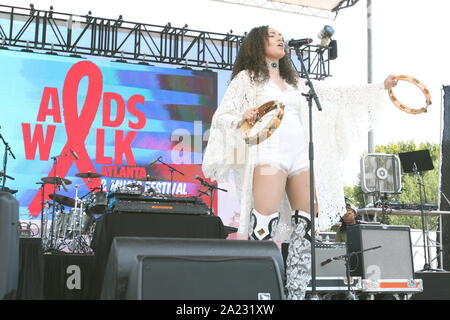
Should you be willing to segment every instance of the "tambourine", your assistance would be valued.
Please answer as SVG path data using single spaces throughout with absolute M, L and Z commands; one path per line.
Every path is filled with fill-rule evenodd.
M 422 91 L 425 96 L 426 100 L 426 106 L 420 109 L 413 109 L 408 107 L 399 101 L 394 94 L 392 88 L 388 90 L 388 93 L 391 100 L 398 108 L 405 112 L 412 114 L 419 114 L 427 111 L 428 106 L 430 106 L 432 102 L 431 101 L 431 95 L 429 91 L 424 84 L 415 78 L 410 76 L 404 75 L 400 75 L 395 77 L 396 80 L 402 80 L 407 81 L 417 86 Z
M 273 110 L 276 110 L 267 123 L 262 129 L 252 135 L 250 131 L 255 126 L 246 121 L 240 126 L 241 134 L 246 143 L 250 145 L 256 145 L 262 142 L 270 137 L 280 125 L 283 118 L 284 114 L 285 105 L 277 101 L 270 101 L 258 107 L 255 123 L 261 122 L 263 117 Z

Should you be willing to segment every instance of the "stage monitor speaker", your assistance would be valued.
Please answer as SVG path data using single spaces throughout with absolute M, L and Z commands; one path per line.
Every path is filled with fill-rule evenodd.
M 346 244 L 344 243 L 326 243 L 316 242 L 315 247 L 315 267 L 317 277 L 346 277 L 345 259 L 334 260 L 326 263 L 325 266 L 321 264 L 329 259 L 346 255 L 347 251 Z M 282 243 L 282 253 L 285 264 L 286 268 L 286 262 L 289 252 L 289 243 Z
M 411 240 L 409 227 L 405 226 L 367 225 L 361 225 L 357 224 L 347 227 L 347 243 L 349 252 L 357 252 L 363 250 L 369 250 L 362 253 L 354 255 L 350 260 L 350 268 L 352 276 L 359 276 L 365 279 L 371 279 L 375 280 L 382 279 L 414 279 L 414 271 Z
M 133 281 L 144 281 L 140 284 L 136 282 L 130 285 L 130 291 L 129 296 L 146 298 L 150 296 L 156 300 L 158 294 L 157 290 L 150 294 L 148 290 L 152 290 L 153 286 L 159 288 L 172 281 L 169 277 L 177 277 L 182 276 L 183 281 L 179 285 L 189 285 L 189 277 L 199 277 L 205 275 L 204 282 L 199 288 L 214 290 L 228 291 L 233 299 L 258 299 L 258 293 L 271 292 L 271 299 L 282 299 L 284 272 L 283 260 L 279 248 L 271 241 L 258 241 L 207 239 L 170 238 L 120 237 L 115 237 L 112 244 L 103 280 L 101 299 L 109 300 L 114 299 L 125 299 L 127 295 L 127 290 L 130 277 L 133 270 Z M 227 286 L 221 287 L 209 280 L 213 275 L 230 279 L 228 283 L 239 283 L 243 286 L 251 286 L 244 291 L 238 286 Z M 167 277 L 158 279 L 163 283 L 152 282 L 156 274 L 164 269 L 172 270 L 177 269 L 179 274 L 172 272 L 166 273 Z M 256 279 L 249 274 L 253 272 L 260 277 L 252 283 L 248 282 L 247 278 Z M 261 290 L 261 284 L 270 283 L 271 290 Z M 179 268 L 175 261 L 183 262 L 186 272 Z M 241 262 L 245 272 L 236 271 Z M 205 271 L 197 274 L 189 273 L 196 269 Z M 146 266 L 151 268 L 149 273 L 143 272 Z M 253 271 L 249 271 L 250 265 L 254 266 Z M 136 292 L 144 286 L 142 293 Z M 187 291 L 190 288 L 178 289 Z M 277 284 L 274 279 L 279 279 Z M 154 267 L 155 273 L 151 272 Z M 252 296 L 247 294 L 253 292 Z M 175 294 L 171 299 L 176 298 Z M 221 298 L 226 294 L 222 293 Z
M 278 265 L 273 257 L 235 257 L 181 256 L 140 256 L 130 274 L 127 290 L 126 300 L 281 300 L 283 296 L 283 286 Z
M 10 193 L 0 191 L 0 299 L 11 300 L 16 298 L 19 276 L 19 226 L 19 203 Z
M 423 283 L 423 292 L 415 294 L 411 297 L 411 300 L 450 300 L 450 272 L 442 271 L 444 272 L 423 271 L 425 272 L 415 272 L 415 279 L 422 279 Z
M 321 264 L 329 259 L 346 255 L 347 251 L 346 245 L 342 243 L 325 244 L 323 243 L 316 243 L 315 247 L 316 263 L 316 277 L 346 277 L 345 259 L 334 260 L 323 265 Z

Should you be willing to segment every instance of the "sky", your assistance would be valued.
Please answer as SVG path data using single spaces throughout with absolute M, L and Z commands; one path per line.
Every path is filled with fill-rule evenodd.
M 168 21 L 174 26 L 182 27 L 187 23 L 190 29 L 224 33 L 233 30 L 234 34 L 242 34 L 255 26 L 268 25 L 279 30 L 286 39 L 313 38 L 318 43 L 317 35 L 324 25 L 331 25 L 336 30 L 334 38 L 338 43 L 338 59 L 332 62 L 331 69 L 332 76 L 328 81 L 337 85 L 357 84 L 362 85 L 367 83 L 367 45 L 366 0 L 361 0 L 353 7 L 342 10 L 334 20 L 326 19 L 208 0 L 120 1 L 90 0 L 65 1 L 59 0 L 2 0 L 0 4 L 28 7 L 31 2 L 38 9 L 47 9 L 52 5 L 55 11 L 85 15 L 90 9 L 95 16 L 110 18 L 116 18 L 121 14 L 125 20 L 160 25 L 165 25 Z M 398 141 L 413 140 L 417 143 L 427 141 L 439 144 L 441 132 L 441 87 L 450 84 L 450 63 L 446 55 L 450 46 L 446 39 L 447 15 L 450 10 L 450 1 L 436 0 L 372 0 L 373 16 L 372 28 L 373 36 L 373 82 L 381 82 L 390 74 L 404 74 L 413 76 L 423 82 L 431 92 L 433 103 L 426 114 L 411 115 L 397 109 L 387 98 L 382 120 L 375 129 L 375 144 L 380 145 Z M 425 100 L 419 90 L 406 83 L 401 83 L 395 92 L 400 100 L 413 107 L 423 107 Z M 346 182 L 351 185 L 359 170 L 357 158 L 350 168 L 346 169 Z

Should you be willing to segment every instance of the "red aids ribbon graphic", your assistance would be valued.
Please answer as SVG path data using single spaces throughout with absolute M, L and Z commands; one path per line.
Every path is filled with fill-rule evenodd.
M 95 172 L 95 168 L 91 161 L 86 149 L 84 143 L 98 111 L 99 104 L 102 94 L 102 75 L 101 71 L 94 63 L 87 61 L 75 63 L 68 72 L 64 82 L 63 95 L 64 122 L 67 135 L 67 141 L 60 154 L 70 154 L 71 149 L 79 156 L 78 160 L 71 156 L 67 156 L 59 157 L 56 166 L 56 177 L 64 178 L 68 172 L 74 161 L 79 172 Z M 79 84 L 84 77 L 88 77 L 89 83 L 83 106 L 79 115 L 78 110 L 77 100 Z M 30 215 L 38 216 L 41 209 L 41 194 L 38 192 L 29 207 Z M 100 186 L 100 178 L 89 180 L 85 179 L 84 180 L 89 189 Z M 53 186 L 47 185 L 44 191 L 45 199 L 48 199 L 48 195 L 53 192 Z M 48 176 L 55 176 L 55 164 L 51 170 Z

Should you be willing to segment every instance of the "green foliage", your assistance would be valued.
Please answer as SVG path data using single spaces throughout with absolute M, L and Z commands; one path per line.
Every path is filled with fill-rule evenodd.
M 440 155 L 440 149 L 439 145 L 426 142 L 418 145 L 414 141 L 391 143 L 386 146 L 376 146 L 375 153 L 394 154 L 398 155 L 400 153 L 428 149 L 434 165 L 434 170 L 428 171 L 422 173 L 422 180 L 425 187 L 425 192 L 422 196 L 424 203 L 437 203 L 439 195 L 439 177 Z M 421 203 L 420 191 L 417 176 L 412 174 L 402 174 L 402 193 L 388 200 L 395 201 L 402 203 L 417 204 Z M 412 228 L 421 229 L 421 218 L 419 217 L 388 215 L 387 223 L 393 225 L 407 225 Z M 364 195 L 359 185 L 345 187 L 344 191 L 346 196 L 352 203 L 361 208 L 365 206 L 364 199 Z M 436 218 L 431 218 L 429 222 L 432 227 L 436 224 Z

